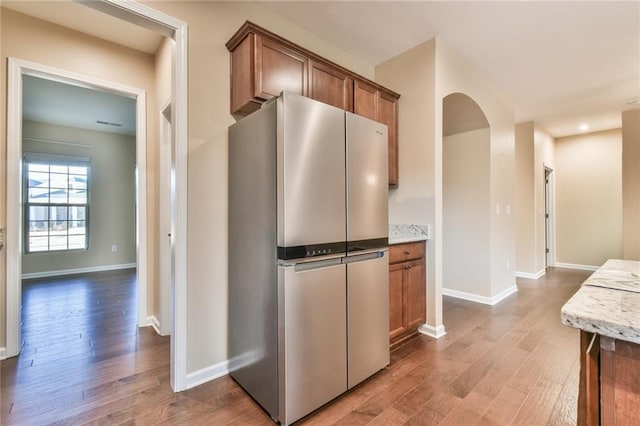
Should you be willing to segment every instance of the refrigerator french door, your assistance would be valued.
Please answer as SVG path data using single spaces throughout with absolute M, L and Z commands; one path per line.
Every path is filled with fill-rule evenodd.
M 387 126 L 346 111 L 345 116 L 346 147 L 347 255 L 344 261 L 347 265 L 347 336 L 348 389 L 354 386 L 389 364 L 389 342 L 388 237 L 388 149 Z

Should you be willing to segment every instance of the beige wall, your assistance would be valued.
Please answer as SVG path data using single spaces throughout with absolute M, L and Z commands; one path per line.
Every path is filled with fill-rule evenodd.
M 23 120 L 23 138 L 31 138 L 23 140 L 23 152 L 56 154 L 91 158 L 89 223 L 89 248 L 85 251 L 23 254 L 22 259 L 22 272 L 26 274 L 80 268 L 127 264 L 136 263 L 135 228 L 135 158 L 136 144 L 134 136 L 87 130 Z M 36 141 L 30 139 L 59 141 L 81 145 L 77 146 L 54 144 Z M 117 245 L 118 251 L 114 253 L 110 250 L 112 245 Z M 94 148 L 86 148 L 87 144 Z
M 494 206 L 499 203 L 504 207 L 513 205 L 513 177 L 514 123 L 512 107 L 496 89 L 476 72 L 461 61 L 440 40 L 432 39 L 377 66 L 376 71 L 376 81 L 401 93 L 399 121 L 399 188 L 390 192 L 389 214 L 391 223 L 432 224 L 432 237 L 428 244 L 427 301 L 427 324 L 432 327 L 442 326 L 443 249 L 442 184 L 442 146 L 443 98 L 452 93 L 463 93 L 472 98 L 480 107 L 486 116 L 491 129 L 490 205 Z M 515 253 L 515 229 L 513 216 L 503 215 L 496 219 L 492 214 L 490 223 L 491 241 L 490 259 L 491 277 L 491 297 L 516 285 L 513 264 Z M 508 260 L 511 264 L 508 270 L 505 265 Z
M 515 169 L 514 212 L 516 223 L 516 259 L 515 268 L 519 273 L 530 274 L 536 274 L 536 241 L 535 200 L 534 160 L 535 156 L 534 139 L 534 122 L 517 123 L 515 130 Z
M 147 105 L 155 105 L 154 84 L 155 84 L 153 56 L 83 34 L 3 8 L 1 17 L 0 34 L 1 65 L 0 69 L 1 105 L 6 106 L 7 94 L 6 90 L 7 84 L 7 58 L 11 57 L 91 76 L 145 90 L 147 94 Z M 0 204 L 6 206 L 6 132 L 3 130 L 0 136 L 0 163 L 4 169 L 0 176 Z M 152 153 L 156 138 L 156 114 L 151 107 L 147 109 L 147 149 Z M 149 233 L 152 236 L 156 221 L 156 212 L 150 210 L 148 215 Z M 152 291 L 154 279 L 153 272 L 156 267 L 150 258 L 149 267 L 149 291 Z M 6 259 L 6 250 L 1 250 L 0 255 L 0 270 L 5 271 Z M 0 275 L 0 294 L 5 295 L 6 291 L 5 273 Z M 6 212 L 4 208 L 0 210 L 0 227 L 6 227 Z M 5 347 L 5 326 L 0 328 L 0 347 Z M 0 129 L 6 129 L 6 113 L 0 117 Z M 148 163 L 148 173 L 153 173 L 155 164 Z M 6 310 L 3 302 L 1 312 L 3 316 L 1 323 L 5 324 L 4 314 Z M 153 200 L 148 200 L 149 205 L 153 205 Z
M 496 297 L 515 288 L 515 222 L 513 214 L 506 214 L 513 208 L 514 162 L 514 111 L 512 106 L 494 86 L 476 71 L 460 60 L 445 44 L 438 40 L 436 44 L 436 140 L 442 140 L 442 99 L 452 93 L 464 93 L 475 101 L 484 113 L 490 125 L 490 236 L 490 297 Z M 436 199 L 442 201 L 441 181 L 436 183 Z M 441 176 L 441 172 L 436 169 L 436 177 Z M 436 228 L 442 219 L 437 217 Z M 500 213 L 496 213 L 496 206 L 500 206 Z M 436 238 L 440 237 L 436 229 Z
M 490 166 L 490 130 L 486 128 L 443 137 L 443 287 L 448 290 L 453 290 L 485 297 L 491 297 L 490 278 Z
M 622 220 L 622 137 L 620 129 L 611 130 L 567 137 L 556 138 L 555 145 L 556 233 L 557 265 L 579 265 L 595 267 L 603 264 L 608 258 L 621 258 L 623 253 Z
M 640 260 L 640 108 L 622 112 L 622 132 L 623 148 L 622 179 L 623 221 L 623 258 L 631 260 Z
M 399 106 L 399 188 L 389 191 L 389 223 L 398 223 L 431 224 L 432 228 L 436 223 L 436 163 L 435 122 L 436 118 L 435 81 L 435 40 L 430 40 L 381 64 L 376 67 L 376 81 L 400 93 Z M 442 324 L 441 299 L 441 286 L 436 286 L 441 269 L 437 264 L 435 237 L 427 242 L 427 302 L 427 324 L 437 326 Z

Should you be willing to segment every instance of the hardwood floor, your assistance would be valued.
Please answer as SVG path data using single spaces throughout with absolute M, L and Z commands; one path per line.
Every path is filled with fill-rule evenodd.
M 307 425 L 401 424 L 412 425 L 442 424 L 447 425 L 571 425 L 576 423 L 579 333 L 560 324 L 560 308 L 590 273 L 563 269 L 551 269 L 539 280 L 518 279 L 519 292 L 493 307 L 444 297 L 444 319 L 447 335 L 437 341 L 420 335 L 392 351 L 391 365 L 362 384 L 298 422 Z M 272 425 L 270 418 L 227 376 L 181 393 L 172 393 L 169 384 L 169 339 L 157 336 L 151 328 L 135 328 L 135 275 L 130 271 L 27 282 L 24 287 L 23 350 L 19 357 L 1 361 L 1 424 L 37 425 L 116 424 Z

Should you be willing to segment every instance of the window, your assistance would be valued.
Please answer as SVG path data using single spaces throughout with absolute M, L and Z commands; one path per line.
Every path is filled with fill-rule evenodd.
M 24 166 L 25 188 L 25 253 L 76 250 L 86 250 L 88 246 L 88 229 L 87 222 L 89 203 L 88 187 L 89 189 L 90 164 L 88 159 L 32 154 L 26 154 Z

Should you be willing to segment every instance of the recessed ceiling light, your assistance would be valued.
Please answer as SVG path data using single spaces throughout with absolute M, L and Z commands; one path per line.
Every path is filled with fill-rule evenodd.
M 589 128 L 588 124 L 584 123 L 580 125 L 579 128 L 580 131 L 587 131 Z

